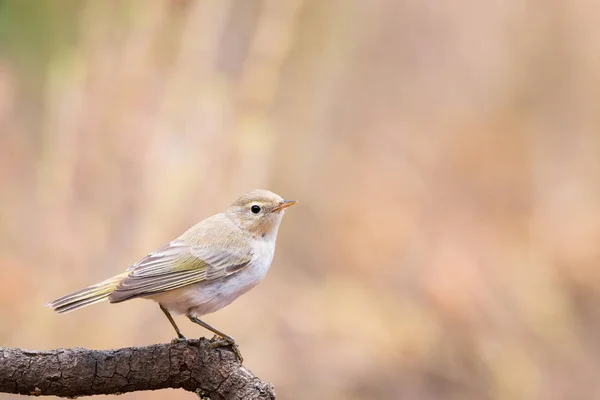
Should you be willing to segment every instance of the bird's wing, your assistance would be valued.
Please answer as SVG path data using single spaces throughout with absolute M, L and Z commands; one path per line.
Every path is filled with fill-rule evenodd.
M 160 293 L 203 281 L 209 281 L 222 278 L 238 272 L 248 266 L 251 260 L 251 253 L 235 247 L 222 248 L 195 246 L 191 246 L 179 241 L 174 241 L 147 256 L 127 269 L 129 273 L 121 282 L 110 296 L 110 301 L 114 303 L 134 298 Z

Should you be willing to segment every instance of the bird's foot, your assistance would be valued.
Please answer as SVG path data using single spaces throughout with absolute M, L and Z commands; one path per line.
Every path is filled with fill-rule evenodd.
M 226 338 L 216 335 L 211 339 L 210 348 L 225 347 L 230 347 L 240 362 L 243 363 L 243 357 L 239 349 L 239 347 L 233 338 Z
M 179 335 L 178 337 L 171 340 L 171 344 L 176 344 L 180 343 L 188 341 L 187 340 L 187 338 L 183 335 Z

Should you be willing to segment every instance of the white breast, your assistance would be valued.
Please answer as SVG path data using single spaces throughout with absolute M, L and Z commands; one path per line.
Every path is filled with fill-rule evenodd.
M 268 240 L 266 238 L 258 240 L 253 252 L 254 254 L 253 260 L 249 268 L 240 272 L 242 273 L 247 272 L 249 276 L 249 280 L 255 280 L 257 285 L 265 277 L 271 265 L 274 256 L 275 244 L 275 240 Z

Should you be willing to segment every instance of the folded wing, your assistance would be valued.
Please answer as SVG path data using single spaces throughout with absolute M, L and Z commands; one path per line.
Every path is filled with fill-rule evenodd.
M 191 246 L 179 241 L 175 241 L 150 254 L 128 269 L 129 274 L 124 278 L 110 295 L 109 299 L 111 303 L 121 302 L 132 298 L 149 296 L 200 282 L 220 279 L 236 273 L 247 267 L 251 260 L 251 251 L 233 247 L 223 248 Z

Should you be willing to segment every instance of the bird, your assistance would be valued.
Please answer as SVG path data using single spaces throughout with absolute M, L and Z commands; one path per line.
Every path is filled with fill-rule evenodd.
M 212 346 L 230 346 L 241 363 L 243 358 L 235 340 L 230 336 L 204 322 L 200 317 L 217 311 L 228 305 L 262 281 L 270 268 L 273 259 L 278 230 L 286 209 L 298 202 L 294 200 L 286 200 L 269 190 L 257 189 L 244 194 L 236 200 L 223 212 L 206 218 L 186 231 L 179 237 L 145 256 L 122 273 L 96 284 L 66 295 L 46 304 L 50 308 L 59 313 L 65 313 L 107 300 L 111 303 L 118 303 L 137 298 L 150 299 L 157 303 L 177 334 L 175 341 L 187 341 L 171 314 L 186 316 L 191 321 L 214 333 L 216 337 Z

